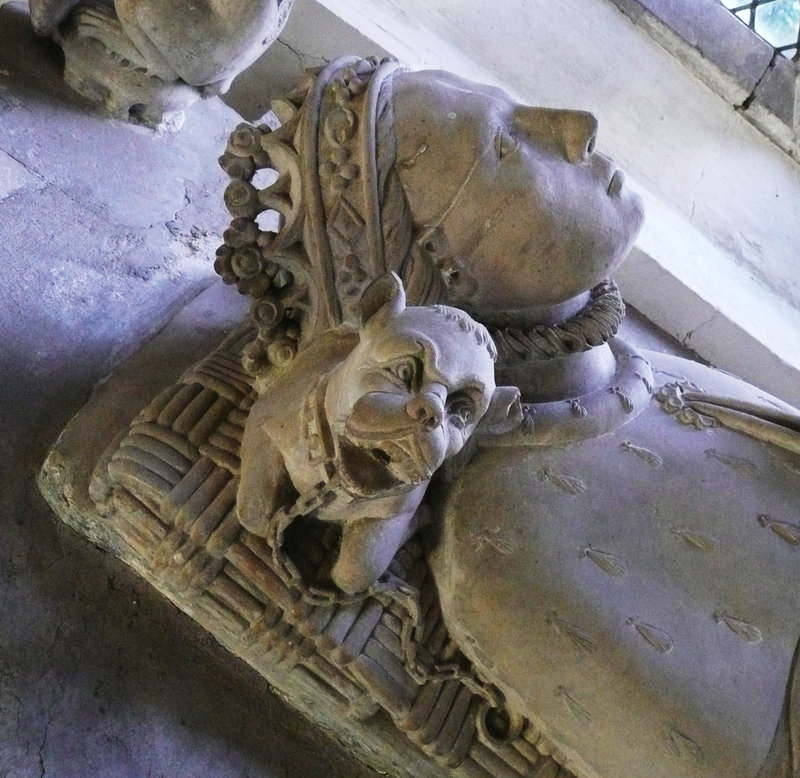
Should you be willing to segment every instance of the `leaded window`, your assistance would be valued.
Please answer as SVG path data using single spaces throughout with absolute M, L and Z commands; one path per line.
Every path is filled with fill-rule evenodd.
M 800 0 L 752 0 L 748 3 L 741 0 L 720 0 L 724 5 L 743 22 L 774 47 L 776 51 L 796 61 L 800 58 Z

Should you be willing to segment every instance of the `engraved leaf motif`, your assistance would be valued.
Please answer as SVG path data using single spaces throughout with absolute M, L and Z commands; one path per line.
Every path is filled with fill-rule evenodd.
M 670 730 L 667 740 L 668 745 L 675 755 L 682 759 L 686 759 L 691 760 L 699 764 L 703 763 L 705 758 L 703 749 L 695 740 L 677 729 L 674 728 Z
M 683 540 L 695 549 L 705 552 L 711 552 L 717 549 L 718 544 L 716 540 L 709 536 L 694 532 L 686 528 L 676 526 L 671 528 L 671 531 L 674 536 Z
M 541 469 L 538 473 L 539 480 L 550 483 L 557 488 L 565 492 L 574 496 L 578 495 L 584 492 L 587 487 L 585 482 L 574 476 L 556 473 L 549 466 Z
M 752 477 L 756 474 L 756 469 L 752 462 L 748 460 L 734 456 L 721 453 L 713 448 L 705 449 L 705 454 L 709 457 L 713 458 L 732 469 L 739 474 Z
M 754 643 L 762 642 L 762 634 L 759 628 L 737 617 L 731 615 L 724 611 L 716 611 L 713 615 L 714 620 L 718 623 L 722 622 L 739 637 L 747 642 Z
M 626 414 L 630 414 L 634 409 L 633 403 L 630 397 L 618 387 L 610 387 L 608 391 L 618 397 L 621 403 L 623 410 Z
M 517 550 L 517 545 L 514 540 L 504 535 L 501 527 L 495 527 L 491 529 L 484 529 L 470 534 L 475 550 L 479 552 L 485 547 L 490 547 L 502 554 L 507 555 L 512 553 Z
M 575 416 L 580 418 L 584 418 L 588 416 L 588 410 L 578 398 L 575 398 L 567 401 L 569 403 L 571 412 Z
M 650 645 L 657 651 L 664 654 L 669 653 L 674 647 L 674 642 L 670 635 L 663 629 L 636 619 L 631 617 L 627 622 L 629 626 L 633 626 L 639 635 Z
M 627 572 L 627 566 L 624 560 L 612 553 L 592 548 L 589 544 L 581 552 L 581 557 L 587 557 L 593 562 L 602 570 L 608 574 L 617 577 L 623 577 Z
M 580 724 L 585 725 L 589 723 L 591 719 L 591 715 L 563 686 L 559 686 L 556 691 L 557 696 L 562 700 L 570 712 Z
M 758 516 L 758 523 L 762 526 L 770 528 L 776 534 L 788 543 L 792 545 L 800 545 L 800 526 L 786 522 L 783 522 L 773 519 L 769 515 L 763 514 Z
M 660 467 L 663 463 L 663 459 L 654 452 L 646 448 L 634 444 L 630 441 L 624 441 L 619 445 L 623 450 L 632 453 L 652 467 Z
M 558 617 L 556 611 L 551 611 L 548 615 L 547 622 L 552 625 L 557 632 L 567 639 L 578 652 L 588 654 L 592 652 L 596 649 L 596 643 L 589 635 L 576 626 Z

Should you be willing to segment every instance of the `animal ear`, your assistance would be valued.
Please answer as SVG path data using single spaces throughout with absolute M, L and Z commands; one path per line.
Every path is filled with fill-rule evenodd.
M 362 328 L 373 322 L 383 324 L 399 315 L 406 308 L 406 297 L 401 280 L 394 272 L 390 272 L 374 280 L 364 291 L 359 303 L 360 324 Z
M 477 426 L 477 434 L 490 436 L 503 434 L 512 430 L 521 424 L 523 417 L 519 388 L 511 386 L 504 386 L 495 388 L 489 407 Z

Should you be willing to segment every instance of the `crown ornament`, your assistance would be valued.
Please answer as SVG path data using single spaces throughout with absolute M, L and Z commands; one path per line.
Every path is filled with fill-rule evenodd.
M 250 314 L 258 334 L 245 353 L 245 369 L 255 374 L 287 364 L 308 339 L 331 327 L 356 320 L 356 305 L 368 283 L 399 263 L 387 261 L 387 230 L 393 234 L 391 251 L 404 257 L 410 238 L 401 239 L 410 229 L 397 226 L 407 221 L 404 198 L 399 183 L 390 179 L 394 150 L 389 121 L 381 118 L 391 111 L 389 78 L 400 67 L 396 61 L 343 57 L 321 69 L 311 70 L 295 91 L 271 104 L 280 126 L 241 124 L 232 132 L 220 163 L 231 179 L 223 198 L 232 218 L 216 256 L 215 269 L 224 281 L 252 298 Z

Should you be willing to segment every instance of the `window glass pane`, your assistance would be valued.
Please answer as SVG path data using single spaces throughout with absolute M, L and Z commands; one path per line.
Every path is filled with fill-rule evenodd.
M 776 0 L 760 5 L 756 10 L 755 31 L 775 47 L 784 46 L 794 43 L 798 40 L 798 28 L 800 24 L 800 0 Z

